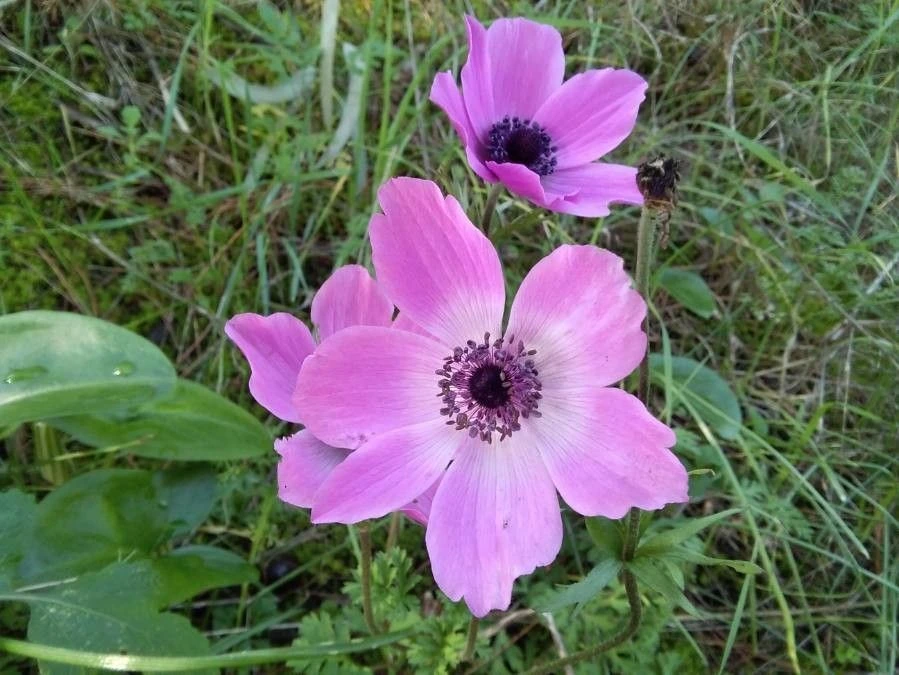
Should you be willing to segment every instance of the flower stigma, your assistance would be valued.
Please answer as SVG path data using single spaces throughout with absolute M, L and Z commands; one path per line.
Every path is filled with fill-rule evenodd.
M 439 396 L 443 405 L 439 413 L 449 418 L 447 425 L 454 425 L 457 430 L 467 430 L 470 436 L 491 444 L 494 433 L 498 433 L 500 442 L 522 428 L 519 419 L 542 416 L 538 409 L 542 388 L 533 358 L 537 350 L 526 350 L 522 340 L 516 343 L 513 336 L 497 339 L 491 343 L 490 334 L 486 332 L 482 344 L 470 339 L 464 347 L 457 347 L 444 360 L 443 366 L 435 371 L 438 377 Z
M 554 154 L 557 149 L 552 143 L 548 133 L 538 123 L 516 117 L 505 116 L 502 120 L 494 124 L 489 131 L 487 150 L 489 158 L 498 163 L 519 163 L 541 176 L 553 174 L 557 161 Z

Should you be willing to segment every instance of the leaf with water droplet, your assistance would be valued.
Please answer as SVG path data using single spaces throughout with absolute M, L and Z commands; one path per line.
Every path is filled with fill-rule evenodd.
M 114 376 L 123 377 L 129 376 L 135 372 L 136 366 L 132 362 L 128 361 L 124 361 L 114 366 L 112 373 Z
M 18 384 L 33 379 L 37 378 L 47 373 L 47 369 L 41 366 L 28 366 L 14 369 L 8 372 L 3 381 L 6 384 Z
M 129 408 L 166 395 L 174 387 L 176 375 L 168 359 L 155 345 L 126 329 L 95 318 L 65 312 L 28 311 L 0 316 L 0 364 L 4 364 L 0 376 L 0 427 L 72 414 L 106 413 Z

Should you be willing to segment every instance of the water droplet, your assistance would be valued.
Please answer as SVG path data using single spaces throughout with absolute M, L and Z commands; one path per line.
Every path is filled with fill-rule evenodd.
M 127 376 L 132 374 L 135 370 L 135 366 L 132 362 L 125 361 L 116 365 L 111 373 L 115 376 Z
M 22 368 L 15 369 L 9 372 L 4 379 L 3 382 L 7 384 L 14 384 L 33 379 L 47 373 L 47 369 L 42 366 L 31 366 Z

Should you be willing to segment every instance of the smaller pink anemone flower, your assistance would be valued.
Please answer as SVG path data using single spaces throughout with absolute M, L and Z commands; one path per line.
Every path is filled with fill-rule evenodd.
M 269 316 L 245 313 L 234 316 L 225 325 L 225 333 L 241 351 L 250 364 L 249 389 L 255 400 L 276 417 L 287 422 L 300 423 L 302 419 L 292 399 L 302 362 L 315 350 L 315 340 L 306 325 L 289 313 L 276 313 Z M 310 316 L 321 340 L 349 326 L 398 326 L 410 330 L 417 330 L 408 320 L 393 321 L 393 305 L 364 267 L 349 264 L 336 270 L 314 296 Z M 277 440 L 274 446 L 280 457 L 277 472 L 279 498 L 286 503 L 303 508 L 312 508 L 319 487 L 336 467 L 349 455 L 355 444 L 349 443 L 336 447 L 323 443 L 306 429 Z M 399 509 L 422 526 L 426 523 L 436 484 Z
M 640 104 L 644 99 L 647 82 L 630 70 L 607 68 L 579 73 L 563 83 L 565 62 L 561 36 L 557 29 L 522 18 L 498 19 L 487 30 L 472 16 L 466 16 L 470 54 L 461 72 L 461 92 L 450 71 L 436 75 L 429 96 L 449 117 L 464 146 L 470 166 L 485 182 L 502 183 L 512 192 L 550 210 L 582 216 L 597 217 L 608 215 L 610 202 L 642 204 L 643 200 L 636 184 L 636 167 L 594 162 L 618 146 L 633 130 Z
M 687 500 L 687 474 L 672 451 L 675 433 L 653 417 L 636 397 L 611 386 L 636 368 L 645 354 L 648 339 L 641 328 L 647 305 L 632 288 L 620 257 L 594 246 L 561 246 L 536 264 L 521 283 L 502 331 L 506 289 L 499 258 L 491 242 L 471 223 L 454 197 L 444 197 L 434 182 L 396 177 L 382 186 L 378 196 L 384 213 L 374 215 L 370 224 L 373 261 L 380 286 L 407 319 L 423 330 L 416 333 L 377 326 L 351 326 L 324 340 L 302 366 L 293 401 L 308 429 L 325 442 L 339 446 L 368 439 L 331 473 L 316 493 L 312 521 L 351 523 L 384 515 L 407 503 L 440 479 L 428 518 L 426 542 L 436 583 L 454 602 L 463 597 L 474 616 L 510 606 L 513 580 L 555 560 L 563 539 L 558 494 L 578 513 L 618 519 L 632 507 L 649 510 Z

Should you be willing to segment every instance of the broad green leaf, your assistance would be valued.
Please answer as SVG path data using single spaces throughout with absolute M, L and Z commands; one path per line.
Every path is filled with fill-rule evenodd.
M 544 602 L 538 612 L 554 612 L 562 608 L 575 604 L 580 605 L 592 599 L 610 583 L 617 575 L 621 568 L 621 562 L 615 559 L 607 558 L 594 567 L 582 580 L 570 585 L 558 587 L 554 593 Z
M 642 541 L 637 550 L 637 555 L 650 557 L 661 555 L 708 527 L 740 512 L 737 508 L 724 511 L 700 518 L 692 518 L 673 528 L 649 536 Z
M 669 566 L 663 561 L 657 558 L 649 558 L 641 557 L 628 562 L 628 567 L 633 573 L 641 584 L 659 593 L 672 603 L 679 606 L 692 615 L 698 616 L 699 612 L 683 593 L 681 580 L 675 578 Z
M 208 461 L 229 460 L 258 456 L 272 451 L 272 440 L 265 427 L 248 412 L 201 385 L 185 380 L 179 380 L 171 396 L 142 407 L 123 420 L 94 416 L 73 416 L 52 420 L 52 424 L 86 444 L 98 447 L 128 445 L 128 452 L 141 456 L 163 459 Z
M 725 559 L 708 556 L 698 552 L 688 550 L 683 547 L 678 547 L 665 554 L 665 557 L 669 559 L 707 566 L 725 566 L 743 574 L 759 574 L 763 572 L 762 568 L 750 561 Z
M 20 570 L 23 580 L 30 583 L 63 579 L 88 571 L 98 569 L 112 562 L 134 556 L 144 556 L 165 541 L 168 525 L 167 513 L 154 488 L 151 473 L 137 470 L 103 469 L 78 476 L 52 492 L 38 505 Z
M 176 537 L 188 534 L 205 521 L 213 509 L 217 497 L 218 487 L 216 474 L 209 466 L 200 464 L 176 466 L 153 474 L 153 482 L 160 502 L 166 510 L 168 522 L 172 525 L 171 537 Z
M 737 437 L 742 426 L 742 413 L 738 400 L 728 384 L 718 373 L 688 357 L 670 357 L 670 381 L 666 372 L 667 361 L 662 354 L 650 354 L 650 369 L 652 380 L 669 391 L 677 400 L 682 400 L 690 404 L 704 421 L 722 438 L 731 440 Z
M 73 583 L 64 584 L 45 591 L 21 594 L 21 600 L 31 605 L 31 615 L 28 628 L 28 639 L 38 643 L 87 651 L 147 656 L 194 656 L 210 654 L 207 640 L 182 616 L 158 612 L 154 604 L 155 581 L 142 564 L 116 563 L 101 571 L 84 575 Z M 90 672 L 83 667 L 41 662 L 41 672 L 51 675 L 73 675 Z
M 0 317 L 0 426 L 74 414 L 103 413 L 126 409 L 164 395 L 174 387 L 176 379 L 174 369 L 164 354 L 150 342 L 123 328 L 95 318 L 69 313 L 45 311 L 26 311 Z
M 147 562 L 158 581 L 154 594 L 155 607 L 162 608 L 187 600 L 206 590 L 257 581 L 258 570 L 242 558 L 227 550 L 208 546 L 190 546 L 177 549 L 170 554 Z
M 701 276 L 692 271 L 670 268 L 665 268 L 659 272 L 657 279 L 660 286 L 664 288 L 667 292 L 687 309 L 703 318 L 709 318 L 715 314 L 716 308 L 715 297 Z
M 37 507 L 33 496 L 15 489 L 0 493 L 0 592 L 17 584 L 17 569 L 24 552 L 27 540 L 27 534 L 31 527 L 36 515 Z
M 617 560 L 621 560 L 621 555 L 623 543 L 621 529 L 618 521 L 614 521 L 601 517 L 590 517 L 585 520 L 588 532 L 597 548 L 603 558 L 611 558 Z

